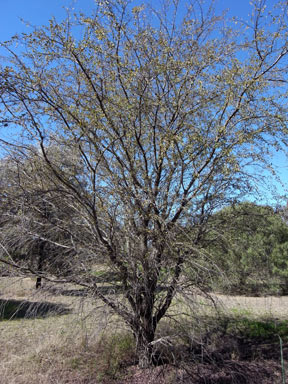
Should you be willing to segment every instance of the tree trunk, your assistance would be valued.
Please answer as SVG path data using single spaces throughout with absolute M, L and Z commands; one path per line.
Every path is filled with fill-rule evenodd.
M 41 288 L 42 284 L 42 278 L 41 277 L 37 277 L 36 282 L 36 287 L 35 285 L 36 289 L 37 289 Z
M 139 345 L 137 349 L 138 363 L 139 368 L 144 369 L 146 369 L 152 366 L 153 364 L 153 347 L 150 345 Z
M 284 277 L 284 281 L 282 285 L 281 283 L 282 290 L 281 294 L 283 295 L 287 295 L 288 293 L 288 278 L 286 277 Z
M 154 355 L 153 346 L 151 343 L 153 342 L 155 334 L 155 331 L 153 326 L 151 323 L 151 326 L 146 328 L 145 330 L 141 329 L 139 329 L 138 334 L 134 335 L 136 336 L 136 350 L 138 358 L 138 364 L 139 368 L 144 369 L 151 367 L 153 364 L 153 359 Z M 146 329 L 149 328 L 151 329 Z
M 142 312 L 142 316 L 138 314 L 131 324 L 136 341 L 136 351 L 138 359 L 138 366 L 143 369 L 153 366 L 153 347 L 152 343 L 154 340 L 156 327 L 156 323 L 152 313 L 152 306 L 147 306 L 145 311 Z
M 44 259 L 45 255 L 44 250 L 45 246 L 45 242 L 42 241 L 40 244 L 39 249 L 39 253 L 38 264 L 37 268 L 38 272 L 42 272 L 43 268 Z M 35 288 L 37 289 L 41 288 L 42 284 L 42 278 L 39 276 L 38 276 L 36 281 L 36 285 Z

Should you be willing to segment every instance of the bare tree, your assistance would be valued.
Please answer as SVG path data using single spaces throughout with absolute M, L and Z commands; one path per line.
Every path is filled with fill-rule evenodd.
M 30 148 L 30 159 L 22 151 L 16 155 L 2 160 L 0 167 L 2 185 L 0 194 L 1 198 L 1 215 L 0 220 L 1 230 L 0 239 L 2 247 L 2 252 L 6 257 L 7 265 L 17 265 L 20 271 L 37 274 L 36 288 L 41 287 L 42 273 L 61 271 L 62 277 L 71 273 L 71 263 L 73 263 L 73 273 L 79 273 L 79 263 L 74 256 L 80 253 L 80 248 L 76 250 L 68 227 L 79 226 L 73 230 L 81 236 L 80 221 L 78 217 L 71 218 L 69 208 L 62 199 L 53 192 L 53 184 L 51 179 L 43 177 L 45 172 L 41 164 L 41 160 L 33 155 L 32 148 Z
M 178 0 L 160 10 L 145 6 L 136 8 L 124 1 L 98 2 L 93 16 L 79 15 L 73 22 L 71 16 L 59 24 L 54 18 L 47 27 L 37 28 L 33 33 L 17 37 L 5 44 L 12 62 L 3 69 L 1 77 L 1 122 L 22 129 L 18 144 L 3 142 L 14 153 L 21 151 L 24 161 L 18 162 L 24 181 L 22 187 L 28 194 L 57 201 L 57 216 L 63 226 L 76 253 L 86 248 L 90 256 L 80 258 L 82 264 L 100 261 L 118 274 L 125 297 L 121 302 L 103 294 L 87 268 L 84 274 L 73 274 L 65 279 L 86 286 L 122 317 L 132 330 L 136 338 L 140 366 L 145 367 L 152 363 L 154 335 L 158 324 L 169 308 L 177 290 L 185 288 L 185 269 L 200 268 L 197 263 L 197 247 L 210 214 L 218 207 L 251 191 L 255 185 L 255 168 L 269 169 L 269 153 L 287 140 L 287 111 L 283 102 L 286 90 L 287 60 L 287 7 L 284 1 L 264 19 L 265 1 L 256 1 L 252 18 L 237 32 L 234 27 L 228 28 L 223 19 L 214 15 L 212 7 L 205 3 L 202 10 L 195 1 L 186 11 Z M 33 157 L 40 166 L 37 171 L 25 169 L 24 162 Z M 188 220 L 194 229 L 187 238 L 181 234 Z M 70 212 L 70 218 L 79 218 L 76 224 L 71 224 L 60 208 Z M 21 54 L 12 47 L 18 39 L 25 48 Z M 48 219 L 40 215 L 37 219 L 41 225 Z M 75 159 L 67 165 L 64 158 Z M 50 148 L 57 148 L 57 157 Z M 61 269 L 54 276 L 61 277 Z

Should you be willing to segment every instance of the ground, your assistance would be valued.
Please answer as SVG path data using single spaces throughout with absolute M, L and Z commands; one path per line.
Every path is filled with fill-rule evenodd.
M 37 292 L 34 288 L 35 280 L 28 278 L 1 277 L 0 282 L 0 313 L 2 317 L 0 324 L 0 384 L 95 384 L 102 383 L 124 384 L 215 383 L 241 383 L 282 384 L 280 357 L 280 346 L 277 334 L 282 337 L 284 358 L 288 355 L 287 343 L 288 297 L 254 297 L 213 295 L 217 313 L 221 314 L 221 325 L 215 324 L 215 311 L 208 302 L 194 295 L 198 305 L 193 328 L 194 335 L 187 324 L 194 315 L 178 317 L 178 329 L 171 331 L 170 319 L 166 320 L 161 324 L 161 330 L 169 342 L 160 348 L 163 358 L 155 368 L 143 371 L 137 368 L 133 347 L 133 340 L 122 322 L 98 301 L 86 297 L 78 287 L 70 286 L 52 288 L 49 284 Z M 175 305 L 175 312 L 179 313 L 179 300 Z M 202 326 L 206 333 L 196 334 Z M 20 309 L 15 315 L 15 308 L 20 304 Z M 171 320 L 175 314 L 172 307 Z M 201 306 L 203 313 L 198 313 Z M 189 342 L 184 338 L 189 336 Z

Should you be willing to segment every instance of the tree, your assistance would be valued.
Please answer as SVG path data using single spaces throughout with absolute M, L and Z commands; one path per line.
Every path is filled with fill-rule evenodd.
M 19 155 L 2 160 L 0 168 L 2 184 L 0 193 L 1 201 L 1 215 L 0 220 L 1 232 L 0 236 L 2 248 L 6 257 L 13 265 L 17 265 L 20 270 L 37 274 L 36 288 L 41 287 L 41 276 L 44 271 L 54 272 L 60 269 L 63 276 L 70 272 L 70 265 L 73 259 L 73 266 L 74 272 L 79 272 L 76 259 L 72 256 L 76 254 L 67 225 L 62 224 L 68 222 L 75 224 L 75 219 L 69 217 L 69 207 L 65 207 L 65 202 L 57 200 L 50 191 L 53 186 L 50 179 L 43 179 L 43 170 L 40 159 L 33 156 L 28 159 Z M 31 190 L 29 174 L 33 174 L 33 186 Z M 58 209 L 61 203 L 61 210 Z
M 277 265 L 283 264 L 287 258 L 287 253 L 283 252 L 287 245 L 288 235 L 288 227 L 278 212 L 274 212 L 273 207 L 256 205 L 256 204 L 245 202 L 231 206 L 226 207 L 213 215 L 209 220 L 209 224 L 206 230 L 206 234 L 203 238 L 203 248 L 213 260 L 216 265 L 224 272 L 228 278 L 230 287 L 232 290 L 248 292 L 250 288 L 249 283 L 253 282 L 252 289 L 258 291 L 263 289 L 263 285 L 269 288 L 269 285 L 273 278 L 284 276 L 287 272 L 287 268 L 281 272 L 277 269 Z M 219 281 L 219 275 L 216 279 L 219 286 L 223 285 L 223 281 Z
M 69 207 L 71 218 L 78 216 L 90 256 L 81 263 L 101 260 L 120 277 L 125 298 L 121 303 L 102 293 L 88 267 L 85 274 L 74 274 L 65 279 L 87 287 L 122 317 L 135 335 L 140 367 L 151 365 L 157 325 L 169 308 L 177 290 L 185 288 L 184 270 L 195 267 L 194 259 L 209 216 L 214 210 L 252 190 L 255 183 L 255 167 L 268 168 L 271 150 L 286 142 L 287 134 L 286 122 L 287 112 L 283 100 L 286 90 L 285 77 L 287 73 L 286 5 L 281 3 L 264 19 L 265 1 L 255 2 L 253 18 L 240 32 L 222 25 L 221 18 L 214 15 L 212 6 L 199 7 L 198 2 L 192 3 L 184 13 L 179 1 L 167 3 L 161 11 L 148 6 L 134 7 L 128 1 L 97 2 L 92 16 L 79 15 L 59 23 L 53 18 L 50 24 L 4 44 L 10 54 L 10 63 L 3 68 L 1 77 L 2 123 L 22 130 L 18 144 L 3 142 L 7 148 L 19 149 L 27 160 L 33 155 L 41 165 L 41 172 L 28 172 L 30 194 L 48 196 Z M 81 170 L 63 166 L 61 158 L 51 155 L 51 147 L 75 157 Z M 76 250 L 78 241 L 83 245 L 75 227 L 66 220 L 65 224 Z M 188 222 L 194 229 L 187 239 L 180 235 Z M 12 47 L 18 40 L 25 49 L 22 53 Z M 41 185 L 48 175 L 54 188 Z M 57 208 L 61 216 L 61 204 Z M 61 277 L 61 269 L 55 275 Z

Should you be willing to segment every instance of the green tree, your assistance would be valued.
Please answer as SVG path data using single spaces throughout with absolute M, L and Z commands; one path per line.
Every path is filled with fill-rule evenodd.
M 274 212 L 272 208 L 268 206 L 261 206 L 251 203 L 246 202 L 224 208 L 212 216 L 210 220 L 206 235 L 203 240 L 204 248 L 215 263 L 226 275 L 231 290 L 247 292 L 249 289 L 249 283 L 253 282 L 252 289 L 261 290 L 265 284 L 268 290 L 271 281 L 275 278 L 284 277 L 287 273 L 287 268 L 283 268 L 288 255 L 285 251 L 288 239 L 288 227 L 279 213 Z M 219 286 L 224 283 L 218 279 Z M 282 270 L 277 267 L 282 266 Z
M 93 15 L 79 15 L 59 23 L 53 18 L 50 24 L 4 44 L 10 54 L 10 61 L 1 72 L 1 122 L 23 129 L 17 143 L 4 144 L 22 152 L 28 158 L 33 154 L 43 166 L 42 172 L 29 172 L 29 193 L 47 191 L 37 180 L 45 180 L 48 174 L 54 184 L 48 193 L 70 210 L 70 215 L 81 218 L 81 232 L 87 240 L 93 261 L 104 260 L 107 267 L 117 272 L 126 298 L 122 302 L 102 293 L 91 274 L 75 274 L 66 280 L 87 286 L 96 297 L 100 298 L 123 318 L 135 335 L 140 367 L 151 365 L 157 325 L 169 308 L 178 288 L 185 289 L 183 273 L 188 265 L 192 268 L 208 217 L 213 210 L 253 188 L 255 176 L 251 166 L 269 167 L 269 153 L 287 139 L 285 97 L 287 68 L 286 5 L 282 3 L 264 17 L 264 1 L 255 2 L 252 19 L 239 31 L 223 26 L 221 18 L 214 15 L 213 8 L 205 3 L 202 10 L 196 1 L 184 11 L 180 1 L 168 2 L 162 11 L 147 6 L 139 7 L 121 0 L 105 2 L 97 1 Z M 48 151 L 53 146 L 73 154 L 81 168 L 81 175 L 71 167 L 66 168 Z M 189 218 L 194 230 L 188 240 L 179 240 L 179 235 Z M 76 246 L 79 239 L 76 226 L 70 226 L 71 240 Z M 18 42 L 24 49 L 22 53 L 12 47 Z

